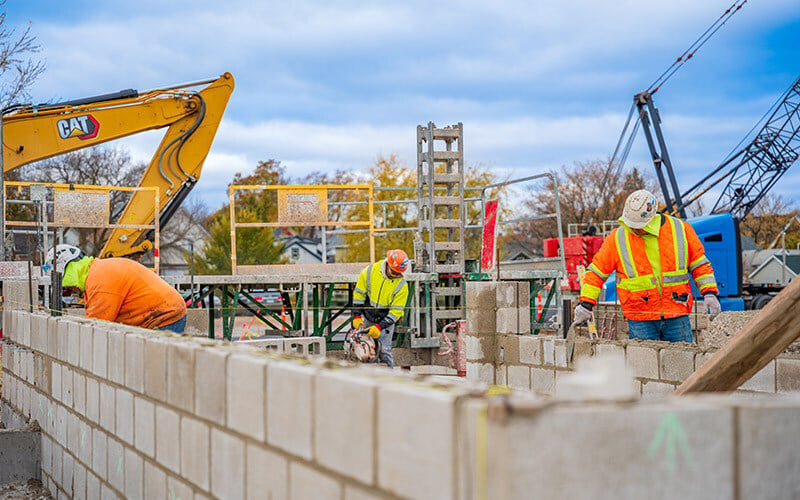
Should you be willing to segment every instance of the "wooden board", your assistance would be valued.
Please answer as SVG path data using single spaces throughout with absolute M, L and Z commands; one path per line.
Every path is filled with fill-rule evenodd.
M 800 278 L 793 281 L 771 301 L 708 360 L 682 383 L 674 393 L 678 395 L 694 392 L 718 392 L 733 391 L 759 371 L 786 349 L 795 340 L 800 336 Z

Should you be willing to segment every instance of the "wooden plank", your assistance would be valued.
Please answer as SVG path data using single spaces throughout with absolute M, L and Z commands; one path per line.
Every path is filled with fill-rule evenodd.
M 796 279 L 767 304 L 758 315 L 754 317 L 697 370 L 691 375 L 676 389 L 675 394 L 679 395 L 691 392 L 722 392 L 735 390 L 785 350 L 795 340 L 800 336 L 800 279 Z

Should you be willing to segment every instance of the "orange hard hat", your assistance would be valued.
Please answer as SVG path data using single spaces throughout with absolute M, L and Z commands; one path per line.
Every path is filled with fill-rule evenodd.
M 386 261 L 389 268 L 396 273 L 403 273 L 409 268 L 409 258 L 405 251 L 398 249 L 389 250 L 386 255 Z

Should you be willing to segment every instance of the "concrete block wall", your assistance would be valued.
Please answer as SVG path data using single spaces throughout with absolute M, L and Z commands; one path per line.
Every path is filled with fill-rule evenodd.
M 464 398 L 480 397 L 486 387 L 457 380 L 439 380 L 312 357 L 288 356 L 222 342 L 127 327 L 118 324 L 9 310 L 3 359 L 3 402 L 29 420 L 37 420 L 41 427 L 41 478 L 55 498 L 284 498 L 293 500 L 331 498 L 342 500 L 369 498 L 463 498 L 463 488 L 472 488 L 474 479 L 463 474 L 456 456 L 460 430 L 478 413 L 463 411 Z

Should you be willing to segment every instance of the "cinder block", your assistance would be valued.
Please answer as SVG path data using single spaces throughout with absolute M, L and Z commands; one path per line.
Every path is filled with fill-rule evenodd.
M 187 342 L 171 342 L 167 348 L 167 397 L 170 404 L 187 411 L 192 412 L 194 408 L 194 356 L 199 347 Z
M 676 388 L 676 385 L 663 382 L 644 380 L 642 383 L 642 399 L 659 399 L 673 393 Z
M 532 367 L 530 370 L 531 374 L 531 390 L 542 395 L 553 395 L 555 390 L 555 370 L 551 368 Z
M 490 363 L 480 363 L 466 362 L 466 378 L 469 380 L 491 385 L 495 383 L 494 365 Z
M 73 412 L 67 412 L 67 448 L 71 453 L 75 454 L 79 451 L 81 432 L 80 420 L 78 418 Z
M 52 440 L 43 433 L 41 436 L 41 462 L 42 472 L 48 475 L 52 474 Z
M 47 354 L 53 358 L 58 358 L 59 350 L 59 325 L 57 317 L 49 317 L 47 321 Z
M 144 489 L 143 486 L 143 471 L 144 463 L 143 458 L 134 451 L 130 449 L 125 449 L 125 487 L 124 491 L 127 499 L 139 499 L 143 498 Z
M 267 359 L 260 357 L 235 354 L 227 358 L 227 424 L 229 428 L 253 437 L 259 440 L 263 440 L 265 435 L 265 379 Z
M 494 362 L 503 363 L 511 365 L 515 365 L 520 364 L 519 355 L 519 336 L 512 334 L 496 334 L 497 354 L 485 360 L 488 362 Z
M 495 367 L 495 385 L 508 385 L 507 365 L 502 364 Z
M 126 443 L 133 444 L 133 430 L 134 426 L 133 415 L 133 393 L 122 389 L 116 389 L 116 420 L 115 435 Z
M 343 372 L 325 371 L 317 376 L 314 389 L 315 415 L 314 437 L 317 462 L 323 466 L 367 484 L 372 482 L 375 458 L 373 454 L 374 446 L 376 384 L 373 380 Z M 340 431 L 347 428 L 358 429 L 359 439 L 353 439 L 350 433 Z
M 47 353 L 48 347 L 48 320 L 49 316 L 40 314 L 37 314 L 32 316 L 31 333 L 31 346 L 33 350 L 42 353 Z
M 145 345 L 145 393 L 151 397 L 161 401 L 168 402 L 167 395 L 167 381 L 164 375 L 167 371 L 167 342 L 154 337 L 147 337 Z
M 86 498 L 86 490 L 87 472 L 85 467 L 79 463 L 75 463 L 74 467 L 73 476 L 73 498 Z
M 73 399 L 75 411 L 82 415 L 86 414 L 86 394 L 85 377 L 76 371 L 73 375 L 73 383 L 74 395 Z
M 484 355 L 482 347 L 482 337 L 468 335 L 465 337 L 466 355 L 466 359 L 469 361 L 484 360 Z
M 54 443 L 52 450 L 53 469 L 52 478 L 54 482 L 60 483 L 62 479 L 62 475 L 64 458 L 64 451 L 62 447 Z
M 172 499 L 188 499 L 193 498 L 193 491 L 191 486 L 169 475 L 167 482 L 167 498 Z
M 155 410 L 156 424 L 156 459 L 165 467 L 170 470 L 176 471 L 180 469 L 180 426 L 178 413 L 156 404 Z
M 519 339 L 519 358 L 520 362 L 530 365 L 542 365 L 542 340 L 537 336 L 522 335 Z
M 743 401 L 738 411 L 738 459 L 739 489 L 741 498 L 800 498 L 800 465 L 796 444 L 788 437 L 800 435 L 800 422 L 797 417 L 799 407 L 796 400 L 788 401 L 773 401 L 760 399 L 751 403 Z
M 185 332 L 190 335 L 201 335 L 208 336 L 209 320 L 209 309 L 193 308 L 191 309 L 187 309 L 187 322 Z
M 107 365 L 108 357 L 107 353 L 108 349 L 108 331 L 98 326 L 92 326 L 93 352 L 93 372 L 99 377 L 104 378 L 108 376 Z
M 167 490 L 166 485 L 166 474 L 159 468 L 146 461 L 144 463 L 144 499 L 154 499 L 167 498 L 166 494 Z
M 517 282 L 496 282 L 496 306 L 498 309 L 503 308 L 517 308 L 517 302 L 518 286 Z
M 106 484 L 101 484 L 101 500 L 118 500 L 121 498 Z
M 574 345 L 573 354 L 573 363 L 575 363 L 582 358 L 586 358 L 594 356 L 594 343 L 587 339 L 580 339 L 580 338 L 575 341 Z
M 561 368 L 567 368 L 567 359 L 566 340 L 564 339 L 558 338 L 554 340 L 554 352 L 555 366 Z
M 587 405 L 557 408 L 525 416 L 512 416 L 503 429 L 490 423 L 487 456 L 487 491 L 503 491 L 507 498 L 531 498 L 534 491 L 537 498 L 596 498 L 599 492 L 612 492 L 608 498 L 642 498 L 645 491 L 657 498 L 736 498 L 731 457 L 734 452 L 733 413 L 730 409 L 698 404 L 668 405 L 597 406 L 595 411 L 587 412 Z M 529 467 L 522 473 L 508 469 L 507 463 L 516 463 L 526 457 L 529 463 L 547 463 L 549 467 Z M 569 436 L 569 443 L 591 443 L 592 459 L 588 464 L 586 446 L 565 446 L 564 436 Z M 620 476 L 620 466 L 624 471 L 624 481 Z
M 108 482 L 115 488 L 120 491 L 124 491 L 125 487 L 125 465 L 124 461 L 125 449 L 124 445 L 119 441 L 111 437 L 108 437 L 107 447 L 108 451 L 107 476 Z
M 99 423 L 99 418 L 100 414 L 99 409 L 99 385 L 96 379 L 91 377 L 87 377 L 85 382 L 86 386 L 86 409 L 85 416 L 94 423 Z
M 502 308 L 498 307 L 496 314 L 497 317 L 496 322 L 497 333 L 514 334 L 518 333 L 518 318 L 519 314 L 516 307 L 504 307 Z
M 219 424 L 225 425 L 225 406 L 227 398 L 226 389 L 227 376 L 226 371 L 226 360 L 229 354 L 226 350 L 210 348 L 203 348 L 195 352 L 195 381 L 194 385 L 195 391 L 195 411 L 197 415 Z M 263 388 L 263 375 L 261 384 Z
M 67 351 L 68 355 L 67 360 L 74 367 L 78 367 L 80 358 L 80 323 L 70 321 L 68 324 L 68 340 Z
M 739 387 L 740 390 L 763 392 L 767 392 L 772 393 L 776 392 L 776 362 L 773 360 L 762 369 L 751 377 L 750 379 Z
M 290 462 L 290 473 L 289 496 L 294 499 L 340 500 L 342 496 L 342 487 L 337 480 L 330 476 L 325 475 L 298 462 Z
M 529 302 L 520 302 L 520 305 L 518 309 L 518 330 L 517 328 L 519 334 L 528 335 L 531 333 L 531 311 Z
M 73 370 L 67 365 L 62 366 L 62 373 L 61 378 L 62 382 L 61 395 L 61 400 L 66 406 L 71 408 L 73 405 Z
M 95 427 L 92 432 L 92 469 L 94 473 L 98 475 L 101 479 L 106 480 L 107 476 L 107 437 L 105 433 Z
M 290 338 L 284 339 L 284 351 L 307 356 L 325 356 L 326 352 L 325 339 L 324 337 L 299 337 L 297 338 Z
M 57 405 L 55 410 L 56 418 L 54 431 L 56 439 L 62 447 L 67 447 L 67 433 L 68 429 L 67 412 L 65 407 L 61 405 Z
M 155 408 L 152 403 L 139 397 L 135 397 L 134 402 L 134 427 L 135 445 L 138 450 L 151 457 L 155 456 L 155 422 L 154 418 L 155 412 Z
M 125 334 L 117 330 L 108 330 L 108 379 L 121 385 L 125 384 L 124 376 L 125 374 Z M 97 330 L 105 327 L 96 326 Z M 163 372 L 159 375 L 163 377 Z
M 656 380 L 659 379 L 659 365 L 658 350 L 648 347 L 629 344 L 626 350 L 626 362 L 633 372 L 635 377 L 647 378 Z M 598 343 L 598 348 L 601 346 Z
M 455 443 L 453 432 L 456 394 L 443 391 L 427 390 L 413 385 L 385 384 L 378 388 L 378 444 L 377 448 L 378 486 L 399 496 L 418 499 L 433 499 L 452 498 L 455 473 L 453 460 Z M 425 425 L 418 424 L 425 420 Z M 425 449 L 425 453 L 418 452 Z
M 800 391 L 800 359 L 794 358 L 787 358 L 779 357 L 776 361 L 776 370 L 777 392 L 795 392 Z
M 465 304 L 467 309 L 472 309 L 489 308 L 494 309 L 496 306 L 497 282 L 493 282 L 467 281 L 465 289 Z
M 115 432 L 116 410 L 116 392 L 113 386 L 100 381 L 100 425 L 109 432 L 113 434 Z
M 73 494 L 74 467 L 75 463 L 74 457 L 65 449 L 61 459 L 63 460 L 62 467 L 61 487 L 64 489 L 66 498 L 72 498 Z
M 125 372 L 125 383 L 129 389 L 141 393 L 144 389 L 144 348 L 145 342 L 144 337 L 131 333 L 125 334 L 125 353 L 126 357 Z
M 512 388 L 524 390 L 531 390 L 531 369 L 529 366 L 521 365 L 509 365 L 507 374 L 508 384 Z
M 268 339 L 245 340 L 239 341 L 235 341 L 234 344 L 247 346 L 250 347 L 255 347 L 262 348 L 268 351 L 276 353 L 280 353 L 284 352 L 285 342 L 285 338 L 270 338 Z
M 313 387 L 316 369 L 310 367 L 288 362 L 268 364 L 267 373 L 267 392 L 268 396 L 267 413 L 267 439 L 269 444 L 307 459 L 312 459 L 312 449 Z M 229 371 L 232 365 L 229 359 Z M 229 409 L 229 423 L 231 414 Z
M 625 356 L 626 349 L 621 345 L 611 342 L 597 342 L 595 345 L 595 355 L 600 356 Z M 657 363 L 656 368 L 657 370 Z
M 694 369 L 695 371 L 713 356 L 716 352 L 705 352 L 699 353 L 695 356 L 695 364 Z
M 87 472 L 86 497 L 88 499 L 95 499 L 100 498 L 101 490 L 101 486 L 100 479 L 95 475 L 90 472 Z
M 80 431 L 79 442 L 77 452 L 78 457 L 84 464 L 91 465 L 92 463 L 92 453 L 93 449 L 92 444 L 92 427 L 85 421 L 81 419 L 79 423 Z
M 266 498 L 282 499 L 288 497 L 288 489 L 287 478 L 289 473 L 287 460 L 282 456 L 259 446 L 248 444 L 246 448 L 247 457 L 246 464 L 246 491 L 248 500 L 260 500 Z
M 467 308 L 466 313 L 466 330 L 468 335 L 472 335 L 479 336 L 496 333 L 497 329 L 496 322 L 496 309 L 493 307 L 488 307 L 484 308 L 474 308 L 476 309 Z
M 79 325 L 79 364 L 81 368 L 89 372 L 93 371 L 93 352 L 94 348 L 93 327 L 90 323 L 86 323 Z
M 555 366 L 555 339 L 551 337 L 544 337 L 540 340 L 542 341 L 543 365 L 546 366 Z
M 695 354 L 694 350 L 665 348 L 659 351 L 660 365 L 660 379 L 673 382 L 681 382 L 687 378 L 694 370 L 694 360 Z
M 184 417 L 181 420 L 181 475 L 204 490 L 209 490 L 209 476 L 210 472 L 209 465 L 209 427 L 200 421 L 192 418 Z
M 244 487 L 245 453 L 243 440 L 228 433 L 222 432 L 214 428 L 211 432 L 211 492 L 219 498 L 244 498 Z

